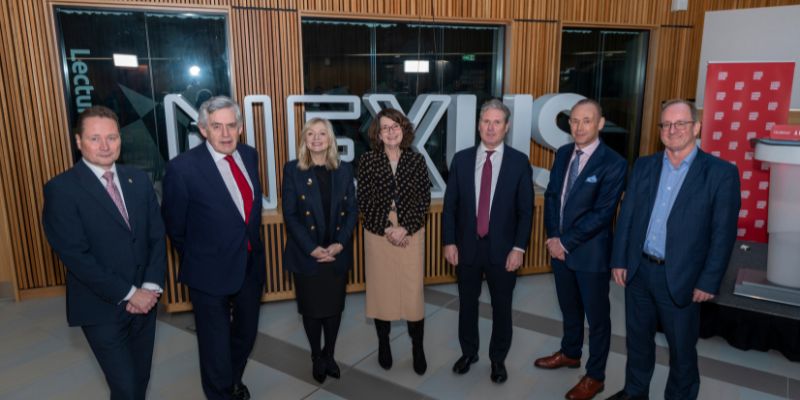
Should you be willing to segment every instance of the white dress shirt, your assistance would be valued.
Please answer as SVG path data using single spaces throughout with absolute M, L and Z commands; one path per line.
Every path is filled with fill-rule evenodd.
M 213 148 L 210 143 L 206 142 L 206 145 L 219 171 L 227 189 L 241 216 L 245 220 L 244 202 L 233 174 L 229 163 L 225 160 L 226 154 L 220 153 Z M 252 183 L 238 151 L 234 151 L 232 156 L 237 165 L 245 177 L 252 193 L 254 192 Z

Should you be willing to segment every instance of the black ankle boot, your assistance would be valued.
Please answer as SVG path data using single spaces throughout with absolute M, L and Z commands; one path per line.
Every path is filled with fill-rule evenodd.
M 391 328 L 391 322 L 382 320 L 376 319 L 374 321 L 379 342 L 379 351 L 378 360 L 381 367 L 388 370 L 392 367 L 393 361 L 391 351 L 389 335 Z
M 326 369 L 327 365 L 325 357 L 321 356 L 312 356 L 312 361 L 313 365 L 312 370 L 312 374 L 314 379 L 321 384 L 325 382 L 326 376 Z
M 427 364 L 424 352 L 423 342 L 424 332 L 424 319 L 415 322 L 409 321 L 407 322 L 409 334 L 412 340 L 412 346 L 413 366 L 414 370 L 418 375 L 422 375 L 426 372 Z
M 340 369 L 338 365 L 335 361 L 331 352 L 324 352 L 325 356 L 325 365 L 326 363 L 325 373 L 332 378 L 339 379 L 341 375 Z

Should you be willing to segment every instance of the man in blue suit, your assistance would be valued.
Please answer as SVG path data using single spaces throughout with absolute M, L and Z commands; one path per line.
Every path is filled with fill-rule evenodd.
M 202 104 L 199 111 L 198 126 L 207 142 L 174 158 L 168 165 L 164 180 L 163 215 L 171 242 L 180 255 L 179 281 L 188 286 L 194 312 L 200 360 L 201 376 L 204 393 L 210 399 L 246 399 L 250 397 L 249 391 L 242 381 L 242 376 L 256 337 L 260 305 L 265 277 L 265 262 L 264 247 L 260 238 L 262 190 L 258 174 L 258 155 L 254 148 L 237 143 L 243 127 L 240 107 L 228 97 L 213 97 Z
M 456 267 L 459 295 L 459 338 L 462 354 L 453 367 L 454 373 L 465 374 L 478 359 L 479 340 L 478 323 L 478 309 L 483 275 L 485 274 L 491 296 L 493 325 L 489 351 L 492 382 L 501 383 L 508 379 L 504 361 L 511 346 L 512 330 L 512 302 L 517 270 L 521 265 L 531 232 L 533 197 L 531 170 L 528 158 L 503 142 L 509 127 L 510 110 L 500 101 L 494 98 L 482 105 L 479 119 L 480 145 L 456 153 L 451 163 L 442 216 L 444 254 L 447 261 Z
M 49 181 L 44 189 L 43 227 L 49 243 L 66 267 L 67 318 L 70 326 L 80 326 L 105 375 L 112 399 L 144 399 L 149 381 L 156 325 L 156 304 L 164 282 L 166 266 L 166 247 L 164 229 L 152 184 L 146 174 L 131 167 L 116 164 L 122 146 L 117 117 L 109 108 L 95 105 L 82 112 L 78 119 L 75 138 L 82 157 L 72 168 Z
M 699 332 L 699 303 L 714 299 L 727 268 L 736 237 L 738 213 L 740 206 L 740 182 L 736 166 L 708 154 L 697 148 L 695 141 L 701 129 L 694 103 L 682 100 L 670 100 L 662 106 L 660 122 L 660 138 L 665 147 L 664 151 L 637 160 L 623 201 L 616 228 L 611 263 L 615 283 L 626 287 L 626 334 L 627 356 L 625 388 L 610 399 L 647 399 L 655 362 L 654 336 L 658 325 L 662 326 L 669 346 L 670 368 L 664 399 L 697 399 L 700 384 L 696 348 Z
M 612 223 L 624 184 L 627 166 L 625 160 L 600 140 L 599 134 L 605 123 L 600 105 L 592 99 L 582 99 L 571 109 L 569 123 L 574 143 L 563 146 L 556 153 L 545 195 L 544 221 L 548 238 L 546 242 L 553 270 L 558 300 L 563 317 L 563 335 L 560 350 L 549 356 L 537 359 L 534 364 L 539 368 L 554 369 L 563 367 L 580 368 L 584 331 L 584 314 L 589 324 L 589 346 L 590 354 L 586 367 L 586 375 L 564 396 L 571 400 L 588 400 L 604 389 L 605 367 L 609 352 L 611 332 L 609 293 L 610 270 L 609 265 L 612 236 Z

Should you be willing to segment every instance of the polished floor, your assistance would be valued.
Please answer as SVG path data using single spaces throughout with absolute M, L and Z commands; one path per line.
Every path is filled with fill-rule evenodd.
M 514 297 L 514 335 L 512 349 L 506 362 L 510 379 L 501 385 L 490 382 L 487 350 L 491 323 L 488 290 L 484 289 L 480 326 L 481 338 L 480 359 L 464 377 L 453 374 L 450 367 L 460 354 L 456 333 L 458 304 L 454 284 L 426 287 L 426 308 L 425 345 L 429 367 L 426 375 L 418 376 L 412 370 L 409 340 L 404 323 L 394 322 L 392 330 L 393 369 L 384 372 L 377 364 L 377 342 L 371 320 L 364 318 L 364 294 L 348 295 L 336 353 L 342 372 L 341 380 L 329 379 L 321 386 L 312 379 L 310 355 L 300 319 L 293 300 L 262 305 L 259 336 L 244 378 L 254 399 L 560 399 L 584 372 L 580 369 L 550 371 L 533 368 L 532 359 L 558 350 L 561 326 L 551 274 L 519 278 Z M 109 397 L 101 372 L 95 362 L 80 329 L 66 327 L 63 297 L 16 302 L 0 301 L 0 399 L 100 399 Z M 790 362 L 777 352 L 737 351 L 718 338 L 700 341 L 701 399 L 749 400 L 800 399 L 800 363 Z M 148 399 L 202 399 L 195 337 L 192 331 L 193 319 L 190 313 L 171 315 L 161 312 L 157 328 L 153 367 Z M 624 292 L 613 284 L 611 293 L 613 334 L 605 391 L 598 398 L 602 399 L 615 393 L 624 383 Z M 658 335 L 658 363 L 651 386 L 651 399 L 661 399 L 665 384 L 668 359 L 665 339 Z

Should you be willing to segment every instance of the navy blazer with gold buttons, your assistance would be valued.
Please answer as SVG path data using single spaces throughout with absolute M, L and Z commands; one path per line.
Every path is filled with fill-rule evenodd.
M 283 268 L 289 271 L 306 275 L 315 275 L 318 268 L 335 268 L 338 273 L 345 273 L 353 264 L 353 254 L 352 235 L 357 219 L 357 211 L 355 195 L 353 169 L 349 163 L 341 162 L 338 168 L 331 171 L 331 204 L 330 221 L 325 221 L 321 194 L 317 178 L 312 168 L 301 170 L 296 159 L 285 164 L 282 192 L 282 208 L 284 223 L 288 233 L 283 259 Z M 340 243 L 344 249 L 335 256 L 336 260 L 329 263 L 319 263 L 310 255 L 313 250 L 324 243 L 324 237 L 327 227 L 331 227 L 332 243 Z

